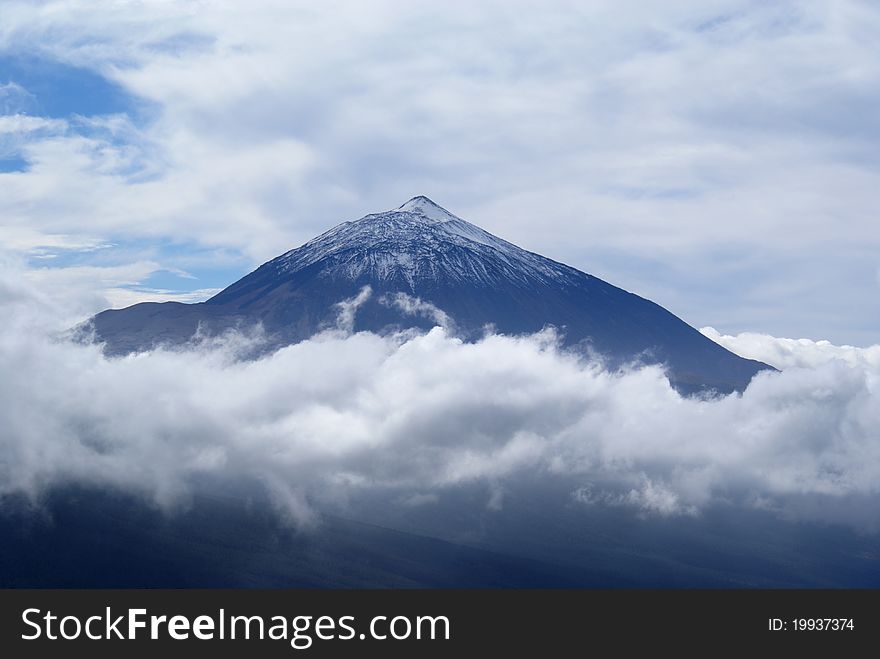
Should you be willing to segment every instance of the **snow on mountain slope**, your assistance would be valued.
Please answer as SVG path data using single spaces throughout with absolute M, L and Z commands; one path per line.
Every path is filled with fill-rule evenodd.
M 406 281 L 413 292 L 417 289 L 419 281 L 428 280 L 468 281 L 474 284 L 491 285 L 506 281 L 525 286 L 541 283 L 571 284 L 584 274 L 573 269 L 517 247 L 448 212 L 424 196 L 418 196 L 392 211 L 368 215 L 358 220 L 340 224 L 314 239 L 270 262 L 278 272 L 297 272 L 321 261 L 329 261 L 323 275 L 354 280 L 371 276 L 380 281 Z

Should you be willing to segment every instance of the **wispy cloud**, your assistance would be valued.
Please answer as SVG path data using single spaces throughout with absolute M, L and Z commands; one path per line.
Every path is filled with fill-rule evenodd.
M 711 327 L 705 327 L 700 331 L 709 338 L 741 356 L 765 362 L 781 369 L 792 368 L 813 368 L 836 362 L 842 362 L 854 367 L 880 368 L 880 344 L 862 348 L 848 345 L 835 345 L 826 340 L 779 338 L 763 334 L 747 332 L 736 335 L 723 335 Z

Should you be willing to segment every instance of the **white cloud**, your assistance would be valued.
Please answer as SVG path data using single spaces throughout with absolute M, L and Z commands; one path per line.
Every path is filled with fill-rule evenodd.
M 104 242 L 97 238 L 84 235 L 47 234 L 30 227 L 0 226 L 0 241 L 6 250 L 19 253 L 30 254 L 37 252 L 47 252 L 54 250 L 89 251 L 100 249 L 106 246 Z
M 45 300 L 54 307 L 56 317 L 60 328 L 85 320 L 98 311 L 108 307 L 126 303 L 138 295 L 123 287 L 137 285 L 162 268 L 154 261 L 139 261 L 119 266 L 79 266 L 30 268 L 23 271 L 22 278 L 37 289 Z M 149 295 L 145 293 L 139 301 L 148 301 Z M 174 297 L 170 294 L 166 299 Z
M 152 275 L 161 271 L 167 271 L 181 278 L 190 278 L 185 271 L 166 268 L 151 260 L 136 260 L 123 265 L 72 265 L 61 267 L 22 267 L 21 260 L 0 249 L 0 265 L 6 268 L 15 267 L 16 276 L 36 291 L 33 295 L 41 300 L 44 307 L 53 311 L 44 318 L 52 318 L 54 329 L 61 331 L 88 319 L 96 313 L 107 308 L 119 308 L 142 302 L 159 302 L 174 301 L 186 303 L 203 301 L 216 294 L 221 289 L 207 288 L 184 291 L 152 288 L 143 284 Z M 27 251 L 31 257 L 51 263 L 60 252 L 71 251 L 80 252 L 102 249 L 108 246 L 97 242 L 73 241 L 64 236 L 50 236 L 41 247 L 32 247 Z M 20 234 L 14 238 L 26 245 L 34 237 L 27 234 Z
M 48 119 L 20 114 L 4 115 L 0 116 L 0 136 L 33 132 L 40 130 L 46 130 L 54 132 L 63 132 L 67 126 L 67 122 L 62 120 L 52 119 Z
M 337 329 L 341 331 L 350 333 L 353 329 L 357 311 L 372 295 L 372 288 L 369 286 L 364 286 L 358 294 L 352 298 L 340 301 L 335 305 L 338 311 L 337 316 Z
M 435 305 L 425 301 L 418 297 L 411 296 L 403 292 L 399 292 L 393 295 L 385 295 L 379 300 L 383 304 L 394 307 L 408 315 L 427 318 L 439 326 L 450 330 L 454 329 L 452 319 L 442 310 Z
M 0 83 L 0 112 L 3 116 L 16 115 L 24 112 L 33 105 L 33 96 L 25 89 L 20 85 L 11 80 L 4 83 Z M 0 133 L 6 132 L 0 129 Z
M 572 499 L 581 504 L 631 507 L 646 513 L 654 513 L 663 516 L 680 515 L 684 514 L 695 515 L 698 510 L 693 506 L 682 507 L 679 495 L 663 483 L 656 483 L 642 473 L 640 485 L 625 492 L 618 492 L 602 490 L 596 492 L 591 485 L 581 486 L 572 492 Z
M 813 368 L 837 361 L 856 367 L 880 368 L 880 344 L 863 348 L 847 345 L 837 346 L 826 340 L 816 341 L 804 338 L 799 339 L 779 338 L 757 333 L 745 332 L 734 336 L 721 334 L 712 327 L 705 327 L 700 330 L 704 335 L 728 349 L 744 357 L 761 361 L 780 369 L 793 368 Z
M 203 474 L 231 481 L 255 479 L 266 484 L 275 502 L 296 521 L 310 523 L 315 500 L 344 499 L 366 490 L 388 492 L 395 501 L 424 504 L 452 489 L 482 483 L 489 487 L 488 510 L 500 508 L 509 485 L 543 478 L 591 484 L 580 499 L 589 504 L 622 506 L 658 515 L 696 514 L 719 501 L 811 517 L 825 515 L 823 502 L 846 502 L 851 522 L 876 525 L 880 490 L 878 364 L 871 360 L 831 361 L 759 375 L 744 393 L 710 401 L 679 397 L 656 367 L 615 375 L 556 348 L 551 334 L 517 338 L 492 335 L 468 345 L 437 328 L 427 334 L 384 337 L 330 331 L 252 362 L 237 360 L 235 335 L 190 351 L 156 351 L 114 360 L 103 357 L 97 347 L 72 344 L 50 338 L 56 325 L 50 304 L 33 296 L 13 273 L 1 278 L 0 299 L 7 322 L 0 329 L 0 492 L 37 495 L 47 487 L 77 481 L 136 491 L 169 508 L 187 497 Z

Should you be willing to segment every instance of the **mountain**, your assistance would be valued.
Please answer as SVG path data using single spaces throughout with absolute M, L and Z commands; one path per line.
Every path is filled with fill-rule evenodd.
M 771 510 L 721 505 L 696 516 L 629 516 L 616 507 L 558 505 L 571 496 L 572 480 L 556 473 L 539 488 L 517 485 L 506 491 L 503 509 L 487 511 L 484 490 L 477 484 L 446 493 L 432 506 L 410 507 L 394 503 L 394 494 L 364 501 L 356 496 L 348 515 L 322 514 L 319 527 L 307 532 L 290 527 L 263 493 L 217 484 L 216 491 L 199 492 L 170 516 L 134 495 L 71 484 L 48 491 L 40 497 L 39 510 L 25 497 L 8 497 L 0 508 L 0 588 L 659 588 L 880 588 L 876 536 L 844 525 L 806 524 L 796 518 L 780 518 Z
M 183 344 L 197 334 L 212 335 L 233 327 L 243 328 L 260 322 L 275 347 L 303 340 L 338 322 L 341 301 L 359 297 L 352 329 L 381 332 L 408 327 L 430 328 L 438 323 L 449 323 L 465 340 L 481 337 L 487 326 L 506 334 L 531 333 L 551 325 L 562 331 L 566 345 L 600 354 L 611 368 L 635 361 L 666 364 L 673 385 L 684 391 L 712 389 L 724 392 L 744 389 L 753 376 L 768 365 L 739 357 L 715 343 L 660 306 L 574 268 L 517 247 L 448 212 L 424 196 L 417 196 L 395 209 L 340 224 L 310 241 L 268 262 L 202 304 L 142 303 L 124 309 L 104 311 L 93 318 L 93 330 L 108 354 L 122 354 L 165 344 Z

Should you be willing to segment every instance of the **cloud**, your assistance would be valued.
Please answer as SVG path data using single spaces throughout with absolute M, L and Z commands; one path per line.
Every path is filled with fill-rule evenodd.
M 20 114 L 14 114 L 12 115 L 0 115 L 0 135 L 5 136 L 12 134 L 28 133 L 38 131 L 42 131 L 61 132 L 66 129 L 67 125 L 65 121 L 54 119 L 47 119 Z
M 657 484 L 642 473 L 640 486 L 623 493 L 618 493 L 601 490 L 595 493 L 591 485 L 581 486 L 572 492 L 572 499 L 579 503 L 589 505 L 599 505 L 631 507 L 646 513 L 654 513 L 664 516 L 687 514 L 692 515 L 696 514 L 696 508 L 692 506 L 683 507 L 680 503 L 680 498 L 673 490 L 661 483 Z
M 363 304 L 367 302 L 372 295 L 372 288 L 369 286 L 364 286 L 357 295 L 349 299 L 342 300 L 335 305 L 337 309 L 337 330 L 350 333 L 353 329 L 357 311 Z
M 439 501 L 439 497 L 435 494 L 414 493 L 401 499 L 402 504 L 409 507 L 418 507 L 437 503 Z
M 0 110 L 1 116 L 5 119 L 10 116 L 14 116 L 31 108 L 34 100 L 32 95 L 20 85 L 14 82 L 10 81 L 5 83 L 0 83 Z M 5 132 L 9 129 L 0 129 L 0 133 Z M 25 126 L 25 130 L 29 129 Z
M 161 269 L 155 261 L 139 261 L 117 266 L 95 266 L 87 265 L 63 267 L 32 267 L 24 270 L 21 277 L 40 291 L 40 295 L 51 302 L 60 325 L 70 325 L 83 320 L 96 310 L 120 304 L 148 301 L 151 293 L 126 288 L 140 284 L 143 280 Z M 173 299 L 175 294 L 169 293 L 159 296 L 164 300 Z
M 803 338 L 799 339 L 779 338 L 757 333 L 745 332 L 734 336 L 721 334 L 712 327 L 703 327 L 700 331 L 709 338 L 739 355 L 767 363 L 780 369 L 793 368 L 813 368 L 839 361 L 854 367 L 880 368 L 880 344 L 863 348 L 847 345 L 834 345 L 827 340 L 817 341 Z
M 239 360 L 236 343 L 251 340 L 234 334 L 184 351 L 159 350 L 108 360 L 97 346 L 75 344 L 56 338 L 52 305 L 25 287 L 14 272 L 0 277 L 0 304 L 6 321 L 0 331 L 0 494 L 38 497 L 50 487 L 76 482 L 130 490 L 173 512 L 208 477 L 231 483 L 262 482 L 278 507 L 296 523 L 308 525 L 321 505 L 372 492 L 409 506 L 441 500 L 453 490 L 482 484 L 489 489 L 488 511 L 506 506 L 504 491 L 535 479 L 570 482 L 579 503 L 619 507 L 652 516 L 696 515 L 720 502 L 813 519 L 825 517 L 831 503 L 845 509 L 850 522 L 876 527 L 880 488 L 878 364 L 871 360 L 827 360 L 759 375 L 744 393 L 711 400 L 681 398 L 656 366 L 613 375 L 599 365 L 559 349 L 551 332 L 522 337 L 491 335 L 467 344 L 438 327 L 426 333 L 383 336 L 334 329 L 251 362 Z
M 380 303 L 393 307 L 408 315 L 427 318 L 433 322 L 438 326 L 442 327 L 454 333 L 454 325 L 452 319 L 441 309 L 429 302 L 425 301 L 418 297 L 411 296 L 402 292 L 398 292 L 393 295 L 387 294 L 380 299 Z

